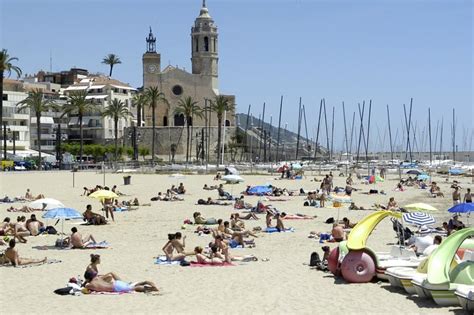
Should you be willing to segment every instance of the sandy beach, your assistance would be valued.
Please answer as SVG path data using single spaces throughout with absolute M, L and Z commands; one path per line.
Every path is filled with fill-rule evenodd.
M 149 203 L 151 197 L 182 181 L 187 189 L 184 202 L 151 202 L 152 206 L 141 206 L 137 211 L 115 213 L 116 222 L 103 226 L 82 226 L 80 221 L 67 221 L 63 227 L 66 233 L 75 225 L 83 235 L 92 234 L 98 241 L 105 240 L 111 244 L 111 249 L 91 250 L 41 250 L 37 246 L 54 245 L 57 235 L 28 237 L 28 243 L 17 245 L 20 255 L 25 257 L 58 259 L 63 262 L 26 268 L 0 267 L 0 300 L 4 313 L 83 313 L 87 312 L 124 314 L 129 313 L 280 313 L 303 314 L 326 313 L 375 313 L 442 314 L 462 312 L 460 307 L 439 307 L 431 300 L 422 300 L 391 289 L 388 283 L 346 284 L 329 273 L 313 270 L 306 265 L 312 252 L 322 253 L 320 242 L 307 237 L 310 231 L 330 231 L 331 226 L 323 222 L 329 217 L 347 217 L 355 223 L 370 211 L 349 211 L 346 206 L 340 209 L 303 207 L 304 196 L 290 197 L 290 201 L 270 203 L 282 211 L 319 216 L 313 220 L 285 220 L 286 225 L 296 229 L 293 233 L 259 234 L 255 248 L 247 248 L 231 251 L 236 255 L 252 254 L 259 258 L 258 262 L 238 263 L 232 267 L 197 268 L 154 265 L 154 257 L 162 254 L 161 249 L 166 242 L 168 233 L 180 231 L 187 236 L 186 249 L 191 250 L 196 246 L 205 246 L 212 240 L 210 235 L 198 236 L 193 225 L 181 230 L 183 219 L 192 218 L 193 211 L 199 211 L 206 217 L 229 219 L 233 206 L 195 206 L 197 199 L 208 197 L 217 198 L 217 191 L 202 191 L 203 184 L 216 184 L 212 175 L 188 175 L 183 179 L 176 180 L 166 175 L 150 175 L 132 174 L 132 185 L 123 186 L 123 174 L 106 174 L 105 184 L 110 187 L 116 184 L 120 191 L 128 195 L 118 200 L 137 198 L 143 203 Z M 100 211 L 100 202 L 82 195 L 84 186 L 103 185 L 103 174 L 91 172 L 79 172 L 75 174 L 75 188 L 72 187 L 72 172 L 50 172 L 0 173 L 1 196 L 21 196 L 29 187 L 33 193 L 60 200 L 67 206 L 83 212 L 87 204 L 91 204 L 95 213 Z M 69 278 L 84 274 L 91 253 L 100 253 L 102 262 L 99 266 L 101 272 L 114 271 L 127 281 L 151 280 L 158 284 L 162 295 L 153 296 L 144 294 L 57 296 L 53 291 L 66 285 Z M 402 206 L 414 202 L 425 202 L 441 210 L 434 214 L 438 225 L 449 219 L 448 209 L 451 204 L 451 190 L 442 177 L 434 177 L 447 197 L 431 199 L 427 191 L 410 187 L 404 192 L 393 192 L 399 175 L 389 174 L 386 182 L 376 184 L 376 189 L 385 190 L 387 195 L 364 195 L 371 187 L 355 181 L 354 187 L 362 189 L 352 195 L 358 206 L 370 207 L 374 202 L 385 204 L 392 195 Z M 226 185 L 226 190 L 236 195 L 245 189 L 245 185 L 270 184 L 295 190 L 318 188 L 320 183 L 311 181 L 315 176 L 308 175 L 304 180 L 275 180 L 276 175 L 262 176 L 243 175 L 245 182 L 237 185 Z M 388 244 L 396 241 L 390 220 L 384 220 L 369 239 L 369 245 L 376 250 L 387 250 Z M 19 203 L 0 205 L 0 219 L 9 216 L 14 222 L 20 213 L 8 213 L 7 207 L 24 205 Z M 265 225 L 264 215 L 260 215 L 260 220 L 245 221 L 248 228 Z M 469 178 L 460 179 L 463 189 L 473 186 Z M 338 177 L 335 172 L 335 185 L 343 185 L 346 177 Z M 260 198 L 248 196 L 245 201 L 255 204 Z

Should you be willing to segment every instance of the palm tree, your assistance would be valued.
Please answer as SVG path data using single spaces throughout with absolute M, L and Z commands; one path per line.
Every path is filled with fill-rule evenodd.
M 0 52 L 0 96 L 2 96 L 1 102 L 0 115 L 0 122 L 3 123 L 3 87 L 5 71 L 10 77 L 11 72 L 15 72 L 19 78 L 22 73 L 21 69 L 19 67 L 12 64 L 14 61 L 18 61 L 18 58 L 14 57 L 9 57 L 7 49 L 2 49 Z M 3 126 L 0 126 L 1 131 L 0 132 L 1 136 L 3 132 Z M 6 159 L 6 156 L 3 157 Z
M 80 91 L 75 91 L 70 93 L 68 99 L 67 103 L 63 107 L 63 113 L 61 117 L 65 115 L 77 115 L 78 119 L 79 126 L 80 132 L 80 147 L 79 156 L 82 164 L 83 152 L 83 123 L 82 125 L 84 115 L 93 110 L 97 106 L 86 98 L 88 93 L 87 90 L 82 90 Z
M 143 92 L 142 92 L 135 94 L 133 97 L 132 104 L 137 107 L 137 126 L 140 127 L 143 118 L 142 116 L 143 108 L 147 105 L 149 104 L 148 97 L 147 99 L 147 94 Z
M 186 123 L 187 133 L 186 161 L 187 163 L 189 159 L 190 147 L 190 127 L 192 123 L 192 118 L 196 116 L 197 117 L 202 118 L 203 115 L 202 110 L 197 104 L 199 103 L 193 100 L 190 96 L 180 99 L 178 104 L 174 112 L 174 114 L 180 115 L 184 115 Z
M 102 63 L 110 66 L 110 68 L 109 77 L 113 76 L 112 75 L 114 65 L 122 63 L 120 59 L 117 55 L 110 53 L 112 54 L 109 54 L 105 57 L 103 58 Z
M 103 117 L 108 117 L 113 119 L 114 123 L 114 127 L 115 149 L 115 161 L 117 161 L 118 153 L 118 121 L 123 118 L 125 119 L 133 115 L 129 110 L 126 104 L 119 100 L 115 98 L 109 104 L 103 113 L 102 112 Z
M 234 111 L 235 109 L 235 104 L 231 103 L 229 103 L 229 101 L 225 96 L 221 95 L 215 97 L 215 98 L 211 103 L 211 110 L 216 113 L 218 121 L 218 135 L 217 150 L 218 154 L 217 159 L 217 165 L 219 165 L 221 158 L 221 154 L 222 130 L 222 124 L 223 116 L 226 111 Z
M 56 106 L 50 101 L 45 99 L 43 91 L 39 89 L 35 89 L 29 93 L 28 97 L 17 104 L 19 112 L 25 109 L 30 109 L 30 111 L 35 113 L 37 129 L 37 138 L 39 157 L 39 170 L 43 169 L 42 168 L 41 149 L 41 122 L 42 112 L 45 112 L 52 108 Z
M 158 87 L 154 86 L 150 87 L 148 87 L 145 92 L 145 93 L 147 97 L 149 106 L 152 108 L 152 148 L 151 152 L 152 156 L 152 163 L 154 166 L 155 156 L 155 139 L 156 119 L 155 114 L 157 106 L 160 101 L 166 103 L 164 104 L 168 104 L 168 102 L 163 93 L 159 91 Z

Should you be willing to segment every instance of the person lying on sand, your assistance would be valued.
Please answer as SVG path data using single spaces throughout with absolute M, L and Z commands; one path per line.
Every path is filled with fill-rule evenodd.
M 203 189 L 204 190 L 214 190 L 218 189 L 218 186 L 216 185 L 209 186 L 206 184 L 204 184 Z
M 18 252 L 16 248 L 15 247 L 16 243 L 15 239 L 11 239 L 9 242 L 9 246 L 5 252 L 5 256 L 12 265 L 16 267 L 17 266 L 27 265 L 31 264 L 44 263 L 47 261 L 47 256 L 43 259 L 34 259 L 24 258 L 20 257 Z
M 223 206 L 229 205 L 233 204 L 230 202 L 219 200 L 214 200 L 210 197 L 207 198 L 209 199 L 207 199 L 205 204 L 208 205 L 221 205 Z
M 26 221 L 25 225 L 27 229 L 28 229 L 32 236 L 36 236 L 44 232 L 45 230 L 45 228 L 44 223 L 36 219 L 36 215 L 32 213 L 30 219 Z
M 92 207 L 89 203 L 86 207 L 86 211 L 83 214 L 84 221 L 85 221 L 90 224 L 95 225 L 102 225 L 107 223 L 106 218 L 101 215 L 92 211 Z
M 348 209 L 351 210 L 366 210 L 365 208 L 361 206 L 358 206 L 353 202 L 352 201 Z
M 65 239 L 66 244 L 71 244 L 73 249 L 74 248 L 79 249 L 83 249 L 87 247 L 88 245 L 97 243 L 95 239 L 92 235 L 89 235 L 84 238 L 82 238 L 82 236 L 78 231 L 76 227 L 74 227 L 70 229 L 72 233 L 71 236 Z
M 203 248 L 199 246 L 198 246 L 194 248 L 194 253 L 196 257 L 197 262 L 203 264 L 219 264 L 219 265 L 224 263 L 224 260 L 221 258 L 215 256 L 217 255 L 210 255 L 208 256 L 203 254 Z M 214 246 L 216 252 L 217 254 L 217 248 L 218 247 Z
M 217 220 L 214 218 L 209 218 L 207 219 L 203 217 L 202 216 L 200 212 L 194 212 L 193 215 L 194 220 L 195 224 L 201 224 L 208 225 L 212 225 L 217 223 Z
M 215 238 L 215 242 L 210 244 L 211 250 L 211 257 L 225 258 L 224 259 L 224 261 L 230 263 L 233 261 L 256 261 L 257 259 L 256 257 L 252 255 L 248 255 L 243 257 L 236 256 L 232 256 L 230 253 L 229 246 L 229 242 L 223 239 L 222 236 L 218 235 Z
M 44 209 L 40 209 L 32 208 L 28 206 L 24 205 L 23 207 L 19 208 L 15 208 L 12 206 L 8 208 L 7 209 L 8 212 L 22 212 L 29 213 L 37 211 L 41 211 Z
M 314 216 L 306 215 L 298 213 L 296 214 L 288 214 L 284 212 L 282 212 L 281 215 L 281 219 L 284 220 L 301 219 L 313 219 L 317 217 L 316 215 Z
M 87 282 L 84 287 L 89 290 L 99 292 L 114 292 L 118 293 L 137 292 L 146 292 L 159 291 L 155 284 L 150 281 L 143 281 L 135 283 L 126 282 L 122 280 L 112 273 L 106 274 L 108 275 L 100 276 L 94 272 L 93 268 L 89 268 L 84 275 Z M 92 256 L 91 259 L 92 262 Z M 99 260 L 100 263 L 100 257 Z

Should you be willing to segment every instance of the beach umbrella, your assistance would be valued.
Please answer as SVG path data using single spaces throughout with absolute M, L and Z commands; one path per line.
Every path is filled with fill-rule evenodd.
M 55 208 L 64 207 L 64 204 L 57 200 L 52 198 L 44 198 L 33 201 L 28 206 L 34 209 L 43 209 L 44 204 L 46 204 L 46 208 L 43 210 L 49 210 Z
M 474 203 L 460 203 L 448 209 L 448 212 L 455 213 L 467 213 L 474 212 Z
M 429 214 L 422 212 L 413 212 L 411 213 L 407 213 L 403 214 L 403 219 L 406 223 L 420 226 L 425 225 L 429 225 L 435 223 L 435 220 L 433 216 Z
M 222 177 L 221 180 L 226 181 L 228 183 L 236 183 L 243 182 L 244 180 L 243 178 L 238 175 L 226 175 Z
M 81 213 L 80 213 L 76 210 L 72 208 L 60 207 L 56 208 L 54 208 L 50 210 L 43 214 L 42 218 L 47 219 L 59 219 L 62 221 L 61 230 L 62 234 L 60 235 L 64 235 L 64 220 L 67 219 L 82 219 L 83 217 Z
M 420 175 L 423 173 L 417 170 L 410 170 L 406 172 L 406 174 L 415 175 Z
M 109 190 L 99 190 L 89 195 L 89 197 L 99 199 L 107 199 L 118 198 L 118 195 L 113 192 Z
M 422 203 L 414 203 L 412 204 L 407 205 L 404 207 L 406 210 L 417 211 L 438 211 L 438 209 L 428 204 Z
M 225 175 L 239 175 L 239 173 L 235 167 L 226 167 L 225 170 Z
M 421 174 L 417 176 L 418 181 L 419 180 L 424 180 L 422 181 L 427 180 L 431 177 L 429 175 L 425 174 Z

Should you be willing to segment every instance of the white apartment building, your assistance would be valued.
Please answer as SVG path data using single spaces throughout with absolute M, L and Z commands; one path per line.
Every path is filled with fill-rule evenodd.
M 105 110 L 109 103 L 114 99 L 121 100 L 128 108 L 132 113 L 132 96 L 136 93 L 136 89 L 131 87 L 127 84 L 110 78 L 105 76 L 89 76 L 88 78 L 82 79 L 77 83 L 70 86 L 63 90 L 66 96 L 75 91 L 87 91 L 88 95 L 87 98 L 97 105 L 94 111 L 83 117 L 83 138 L 85 143 L 103 143 L 105 141 L 114 139 L 114 123 L 112 118 L 102 116 L 101 112 Z M 80 140 L 80 135 L 78 117 L 70 116 L 68 125 L 69 129 L 68 135 L 70 140 Z M 131 126 L 132 121 L 135 117 L 131 117 L 127 119 L 120 119 L 118 123 L 118 137 L 121 138 L 124 136 L 123 132 L 124 128 Z
M 30 115 L 29 110 L 24 110 L 18 113 L 17 104 L 26 98 L 29 95 L 24 91 L 22 82 L 8 79 L 4 79 L 4 89 L 2 97 L 3 99 L 3 119 L 7 126 L 7 132 L 6 136 L 7 142 L 7 150 L 12 151 L 15 144 L 15 150 L 28 150 L 30 147 Z M 2 140 L 2 147 L 3 145 L 3 138 Z

